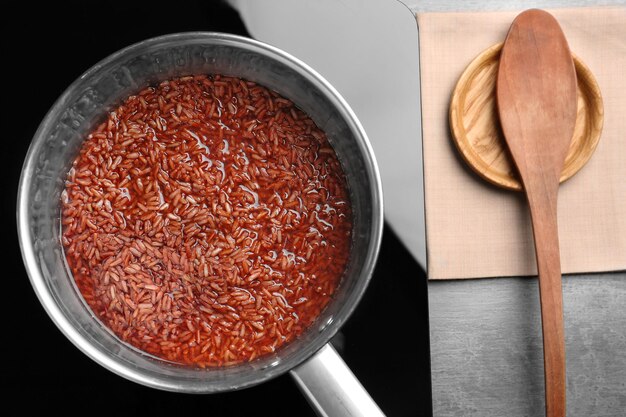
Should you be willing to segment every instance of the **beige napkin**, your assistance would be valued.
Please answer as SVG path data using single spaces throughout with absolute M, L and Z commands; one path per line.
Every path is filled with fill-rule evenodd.
M 510 12 L 454 13 L 418 13 L 423 141 L 427 259 L 429 279 L 447 279 L 536 275 L 536 265 L 530 220 L 523 194 L 499 189 L 485 182 L 464 166 L 451 140 L 447 116 L 450 97 L 456 83 L 466 66 L 483 50 L 505 39 L 509 26 L 519 11 Z M 602 92 L 605 112 L 603 133 L 594 154 L 586 166 L 560 187 L 558 216 L 562 269 L 563 273 L 599 272 L 626 269 L 626 7 L 547 10 L 559 21 L 572 50 L 593 72 Z

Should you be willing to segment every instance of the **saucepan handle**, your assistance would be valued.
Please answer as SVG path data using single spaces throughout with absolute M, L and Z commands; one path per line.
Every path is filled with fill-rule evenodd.
M 333 347 L 328 343 L 311 358 L 299 366 L 292 369 L 291 375 L 320 417 L 361 417 L 366 416 L 370 417 L 384 416 L 384 414 Z

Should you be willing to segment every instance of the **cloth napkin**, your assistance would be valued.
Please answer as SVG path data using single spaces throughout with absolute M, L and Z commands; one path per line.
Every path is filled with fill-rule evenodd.
M 485 49 L 504 40 L 511 23 L 520 11 L 506 12 L 418 13 L 423 142 L 427 267 L 429 279 L 454 279 L 537 275 L 530 218 L 523 193 L 499 189 L 483 180 L 471 171 L 457 154 L 451 136 L 448 120 L 448 109 L 452 92 L 458 79 L 468 64 Z M 548 10 L 560 23 L 571 49 L 592 71 L 602 92 L 605 113 L 603 132 L 593 156 L 579 172 L 561 185 L 559 192 L 558 218 L 562 273 L 585 273 L 626 269 L 626 7 L 593 7 L 586 8 Z

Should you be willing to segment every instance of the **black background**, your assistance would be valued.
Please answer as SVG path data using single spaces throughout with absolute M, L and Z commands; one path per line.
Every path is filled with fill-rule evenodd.
M 201 1 L 141 2 L 110 1 L 44 2 L 36 5 L 25 1 L 5 5 L 1 13 L 3 74 L 0 92 L 2 99 L 1 123 L 3 199 L 2 204 L 4 250 L 2 298 L 2 381 L 4 387 L 3 415 L 36 415 L 60 412 L 64 415 L 95 415 L 179 416 L 190 415 L 231 416 L 315 416 L 314 412 L 289 375 L 284 375 L 258 386 L 226 394 L 200 395 L 170 393 L 142 386 L 115 375 L 89 359 L 68 341 L 51 321 L 37 299 L 26 274 L 20 253 L 15 222 L 17 187 L 24 158 L 35 130 L 56 99 L 74 80 L 95 63 L 125 46 L 161 34 L 196 30 L 215 31 L 249 35 L 235 11 L 218 1 Z M 432 416 L 429 357 L 427 293 L 425 274 L 386 225 L 380 255 L 373 279 L 361 303 L 338 337 L 337 347 L 346 362 L 387 416 Z

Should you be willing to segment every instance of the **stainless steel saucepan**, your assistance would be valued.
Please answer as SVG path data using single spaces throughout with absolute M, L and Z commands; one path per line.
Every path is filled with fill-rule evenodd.
M 26 157 L 20 182 L 17 212 L 19 238 L 24 261 L 35 293 L 55 324 L 84 353 L 106 368 L 130 380 L 152 387 L 172 391 L 194 393 L 213 393 L 239 389 L 261 383 L 289 371 L 320 415 L 333 416 L 383 415 L 380 410 L 329 343 L 357 306 L 368 284 L 376 262 L 383 228 L 383 203 L 381 183 L 374 155 L 363 128 L 346 102 L 330 84 L 304 63 L 277 48 L 244 37 L 208 32 L 194 32 L 168 35 L 147 40 L 128 47 L 104 59 L 82 75 L 61 95 L 39 126 Z M 82 298 L 65 263 L 60 237 L 60 195 L 63 189 L 65 176 L 86 134 L 126 97 L 149 84 L 179 76 L 199 73 L 232 75 L 262 84 L 291 100 L 311 117 L 326 133 L 340 160 L 348 180 L 353 210 L 353 239 L 350 260 L 340 285 L 333 299 L 314 324 L 296 340 L 279 349 L 273 354 L 239 365 L 210 369 L 177 366 L 144 353 L 121 341 L 97 319 Z

